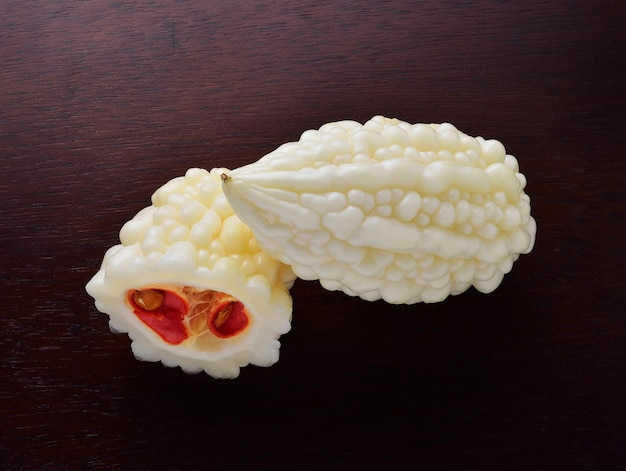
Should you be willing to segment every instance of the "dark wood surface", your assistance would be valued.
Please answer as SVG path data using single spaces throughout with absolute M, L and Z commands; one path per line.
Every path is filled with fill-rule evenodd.
M 407 1 L 275 2 L 48 0 L 0 3 L 0 150 L 2 314 L 0 318 L 0 469 L 107 470 L 601 470 L 626 469 L 626 316 L 624 259 L 626 204 L 625 1 Z M 307 129 L 338 119 L 366 120 L 377 113 L 414 122 L 451 122 L 469 134 L 499 139 L 519 160 L 539 229 L 535 251 L 521 258 L 496 292 L 486 296 L 470 291 L 439 304 L 403 306 L 367 302 L 323 290 L 313 281 L 295 284 L 292 332 L 282 337 L 281 361 L 272 368 L 247 367 L 237 380 L 219 380 L 133 359 L 127 336 L 113 334 L 84 289 L 107 248 L 116 243 L 120 226 L 148 203 L 152 191 L 190 167 L 235 167 L 255 160 Z

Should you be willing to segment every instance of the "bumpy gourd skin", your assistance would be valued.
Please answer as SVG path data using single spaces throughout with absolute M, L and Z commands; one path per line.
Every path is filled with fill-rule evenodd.
M 530 199 L 524 192 L 526 180 L 513 156 L 507 155 L 501 142 L 466 135 L 450 124 L 412 124 L 378 115 L 363 125 L 353 121 L 336 122 L 303 133 L 299 141 L 285 144 L 256 162 L 223 174 L 224 192 L 236 213 L 252 230 L 259 243 L 266 251 L 291 267 L 298 277 L 310 280 L 319 279 L 323 287 L 374 301 L 381 298 L 390 303 L 437 302 L 473 287 L 485 293 L 495 290 L 519 256 L 532 250 L 537 226 L 530 214 Z
M 122 227 L 120 234 L 120 243 L 107 251 L 100 269 L 86 287 L 99 310 L 109 315 L 111 331 L 128 333 L 132 340 L 132 349 L 137 358 L 149 361 L 159 361 L 168 366 L 179 366 L 188 373 L 205 372 L 217 378 L 230 378 L 238 376 L 240 368 L 250 363 L 260 366 L 270 366 L 278 360 L 280 343 L 277 338 L 290 330 L 292 303 L 289 290 L 296 276 L 289 268 L 269 256 L 260 249 L 250 231 L 233 212 L 222 192 L 220 176 L 227 169 L 189 169 L 185 176 L 172 179 L 153 194 L 152 205 L 144 209 Z M 217 327 L 234 311 L 246 314 L 234 333 Z M 182 313 L 151 310 L 164 302 L 162 292 L 169 293 L 169 304 Z M 214 314 L 210 323 L 202 309 L 210 309 L 214 299 L 221 303 L 220 312 Z M 150 294 L 159 293 L 156 300 Z M 185 311 L 187 300 L 190 312 Z

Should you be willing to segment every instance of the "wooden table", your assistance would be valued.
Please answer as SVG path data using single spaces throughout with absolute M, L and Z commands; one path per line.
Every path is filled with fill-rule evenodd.
M 192 470 L 617 470 L 626 467 L 626 318 L 624 253 L 626 206 L 625 72 L 626 2 L 598 1 L 359 2 L 75 1 L 3 2 L 0 8 L 0 131 L 3 312 L 1 316 L 0 468 L 10 470 Z M 98 268 L 105 250 L 116 243 L 120 226 L 147 204 L 153 191 L 191 167 L 236 167 L 253 161 L 308 129 L 343 118 L 364 121 L 377 114 L 418 122 L 451 122 L 468 134 L 500 139 L 520 163 L 539 229 L 535 251 L 521 258 L 496 292 L 485 296 L 473 290 L 440 303 L 400 306 L 368 302 L 323 290 L 316 282 L 296 282 L 292 331 L 281 338 L 281 361 L 271 368 L 246 367 L 237 380 L 218 380 L 132 359 L 128 336 L 109 333 L 107 316 L 98 312 L 83 287 Z

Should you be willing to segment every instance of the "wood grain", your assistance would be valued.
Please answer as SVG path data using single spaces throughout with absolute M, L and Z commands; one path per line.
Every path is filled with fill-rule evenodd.
M 49 0 L 0 3 L 0 175 L 3 308 L 0 342 L 0 470 L 69 469 L 369 470 L 618 470 L 626 463 L 626 304 L 624 300 L 626 191 L 625 84 L 626 3 L 618 1 L 429 1 L 251 2 Z M 84 288 L 124 222 L 149 203 L 151 192 L 190 167 L 234 167 L 251 162 L 304 131 L 338 119 L 366 120 L 377 113 L 414 122 L 451 122 L 465 132 L 501 140 L 525 172 L 539 231 L 534 253 L 522 257 L 497 291 L 487 296 L 472 291 L 435 305 L 389 306 L 326 292 L 312 281 L 295 284 L 293 330 L 282 338 L 281 361 L 270 369 L 247 367 L 236 381 L 219 381 L 133 360 L 127 336 L 110 334 L 106 316 L 96 311 Z

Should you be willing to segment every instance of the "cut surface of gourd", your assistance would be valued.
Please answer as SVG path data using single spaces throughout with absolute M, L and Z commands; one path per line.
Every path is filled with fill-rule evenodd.
M 525 193 L 526 179 L 519 169 L 518 162 L 499 141 L 466 135 L 451 124 L 410 124 L 400 120 L 376 116 L 364 124 L 351 121 L 328 123 L 319 129 L 304 132 L 298 141 L 285 144 L 255 162 L 222 175 L 224 193 L 235 212 L 250 228 L 261 247 L 272 256 L 289 265 L 297 276 L 309 280 L 318 279 L 324 287 L 373 301 L 381 298 L 390 303 L 438 302 L 450 295 L 460 294 L 472 286 L 485 293 L 495 290 L 520 255 L 531 252 L 535 240 L 536 224 L 530 213 L 530 197 Z

